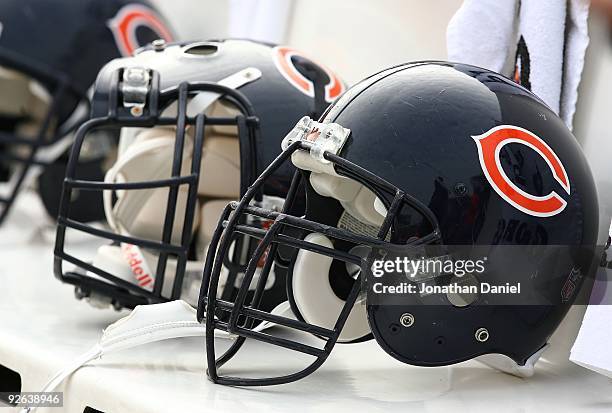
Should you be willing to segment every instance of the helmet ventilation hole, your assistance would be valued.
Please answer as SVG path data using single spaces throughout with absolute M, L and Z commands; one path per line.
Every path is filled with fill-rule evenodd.
M 201 43 L 192 46 L 186 49 L 184 53 L 192 55 L 201 56 L 208 56 L 216 54 L 218 51 L 218 46 L 214 44 L 210 43 Z

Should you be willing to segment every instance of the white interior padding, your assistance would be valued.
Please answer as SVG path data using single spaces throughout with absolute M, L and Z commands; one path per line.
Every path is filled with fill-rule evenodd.
M 239 110 L 223 101 L 216 101 L 207 112 L 208 116 L 213 117 L 234 117 L 240 114 Z M 233 125 L 211 125 L 210 129 L 213 135 L 237 136 L 237 127 Z
M 39 83 L 26 75 L 6 68 L 0 67 L 0 99 L 0 115 L 15 117 L 24 116 L 40 121 L 47 113 L 51 98 L 47 90 Z
M 385 215 L 381 215 L 375 206 L 376 202 L 378 199 L 371 190 L 360 184 L 359 190 L 353 199 L 348 201 L 341 201 L 341 204 L 346 211 L 358 219 L 370 225 L 380 227 L 384 220 Z
M 317 173 L 321 173 L 329 175 L 338 176 L 335 171 L 332 163 L 328 162 L 324 163 L 316 159 L 307 152 L 302 150 L 293 152 L 291 157 L 292 163 L 298 168 L 311 171 Z
M 32 97 L 29 87 L 30 79 L 25 75 L 15 71 L 10 70 L 0 67 L 0 89 L 2 92 L 0 95 L 0 114 L 4 116 L 17 117 L 21 116 L 27 113 L 27 108 Z
M 331 329 L 336 322 L 345 303 L 335 294 L 330 285 L 330 269 L 333 259 L 320 254 L 300 249 L 295 262 L 292 277 L 292 287 L 294 300 L 300 313 L 306 322 Z M 371 332 L 367 320 L 365 303 L 357 303 L 352 310 L 339 337 L 340 342 L 352 341 L 363 337 Z M 305 241 L 333 249 L 333 245 L 329 238 L 321 234 L 313 233 L 306 236 Z
M 156 127 L 151 129 L 123 128 L 119 148 L 119 159 L 106 175 L 106 182 L 143 182 L 169 178 L 171 173 L 176 135 L 176 129 L 172 127 Z M 228 198 L 235 199 L 239 198 L 240 174 L 239 145 L 236 126 L 215 126 L 206 128 L 204 142 L 198 189 L 198 196 L 209 198 L 223 198 L 226 204 Z M 105 207 L 108 222 L 115 231 L 137 237 L 155 240 L 161 239 L 166 211 L 168 188 L 159 189 L 116 191 L 117 200 L 113 206 L 111 191 L 104 191 Z M 181 184 L 178 195 L 172 237 L 172 243 L 180 243 L 189 186 Z M 193 152 L 193 128 L 189 127 L 186 132 L 181 175 L 190 174 Z M 211 107 L 207 113 L 213 116 L 232 116 L 236 114 L 236 110 L 217 101 Z M 198 203 L 192 231 L 197 227 L 200 215 Z M 212 217 L 211 226 L 217 223 L 217 217 Z M 176 109 L 168 108 L 165 113 Z
M 113 167 L 107 172 L 105 182 L 138 182 L 170 178 L 175 141 L 175 133 L 172 128 L 160 127 L 142 131 L 134 141 L 119 158 Z M 155 240 L 161 240 L 168 196 L 168 187 L 152 189 L 117 191 L 117 202 L 112 206 L 112 191 L 104 191 L 105 211 L 110 226 L 117 232 L 143 238 Z M 178 194 L 171 242 L 178 244 L 181 240 L 185 209 L 188 195 L 188 185 L 180 185 Z M 191 161 L 192 144 L 190 139 L 186 139 L 181 173 L 185 175 L 189 172 Z M 197 213 L 194 222 L 194 229 L 197 224 Z
M 197 248 L 198 259 L 204 259 L 206 252 L 218 223 L 219 218 L 223 210 L 231 200 L 229 199 L 219 199 L 217 200 L 212 200 L 202 203 L 202 207 L 200 211 L 200 222 L 201 224 L 197 236 Z
M 336 175 L 332 175 L 312 172 L 310 176 L 310 181 L 313 188 L 318 194 L 338 200 L 346 211 L 359 220 L 370 225 L 377 226 L 381 226 L 386 214 L 386 210 L 380 201 L 371 190 L 354 180 Z
M 307 170 L 311 172 L 309 180 L 313 188 L 319 195 L 336 199 L 342 204 L 343 208 L 353 216 L 358 219 L 369 225 L 378 226 L 382 225 L 386 213 L 386 209 L 381 201 L 375 195 L 372 191 L 362 184 L 352 179 L 337 174 L 332 163 L 324 163 L 314 158 L 308 153 L 304 151 L 297 151 L 292 154 L 292 162 L 298 168 Z
M 198 229 L 196 237 L 197 259 L 203 260 L 223 208 L 231 201 L 239 198 L 240 170 L 239 143 L 236 126 L 213 126 L 205 128 L 205 133 L 196 206 L 192 231 Z M 170 178 L 176 139 L 176 127 L 157 127 L 153 128 L 122 128 L 117 161 L 107 173 L 105 182 L 145 182 Z M 114 192 L 117 200 L 113 201 L 113 191 L 104 191 L 104 206 L 109 225 L 118 233 L 151 240 L 161 240 L 167 205 L 168 187 L 142 190 L 119 190 Z M 125 244 L 121 246 L 103 246 L 99 250 L 93 265 L 139 286 L 139 281 L 124 250 Z M 189 260 L 181 298 L 196 305 L 201 281 L 203 262 Z M 180 245 L 188 195 L 188 185 L 180 185 L 178 194 L 171 242 Z M 181 176 L 190 175 L 193 157 L 194 128 L 189 126 L 186 130 Z M 132 246 L 141 256 L 149 273 L 154 276 L 157 266 L 158 256 L 156 252 Z M 176 270 L 176 259 L 168 258 L 162 294 L 169 298 Z M 210 116 L 229 117 L 237 115 L 236 110 L 216 100 L 206 112 Z M 171 116 L 176 110 L 175 104 L 164 111 L 164 115 Z M 150 283 L 144 288 L 148 289 L 154 284 Z
M 17 118 L 24 117 L 25 119 L 16 125 L 15 131 L 20 137 L 33 139 L 37 138 L 42 123 L 47 114 L 51 100 L 49 93 L 37 82 L 26 75 L 6 68 L 0 67 L 0 116 Z M 9 151 L 15 155 L 25 157 L 29 156 L 30 147 L 22 145 L 11 145 Z M 57 119 L 51 119 L 47 133 L 47 138 L 52 137 L 56 126 Z
M 240 158 L 239 141 L 237 137 L 237 127 L 232 125 L 216 125 L 207 127 L 204 145 L 198 194 L 210 197 L 229 198 L 238 199 L 240 195 Z M 208 116 L 221 117 L 234 117 L 239 113 L 236 109 L 220 101 L 216 101 L 208 112 Z
M 240 160 L 239 141 L 237 135 L 237 127 L 233 125 L 210 125 L 206 127 L 201 166 L 198 193 L 203 196 L 238 199 L 240 195 L 239 191 L 240 177 Z M 240 113 L 237 109 L 221 101 L 216 100 L 206 111 L 207 116 L 214 117 L 234 117 Z M 176 102 L 163 111 L 163 116 L 176 116 Z M 190 126 L 186 129 L 192 134 L 194 128 Z
M 239 143 L 237 137 L 231 137 L 212 135 L 205 138 L 198 193 L 210 197 L 230 198 L 237 199 L 240 194 L 240 174 L 239 151 Z
M 382 202 L 377 196 L 374 202 L 374 208 L 381 216 L 386 217 L 387 213 L 387 209 Z
M 349 201 L 353 200 L 359 191 L 361 186 L 358 182 L 344 177 L 328 175 L 328 174 L 312 172 L 310 176 L 310 182 L 317 193 L 323 196 L 332 197 L 340 201 Z
M 122 156 L 136 140 L 139 136 L 141 134 L 148 130 L 147 128 L 127 127 L 123 127 L 120 131 L 120 135 L 119 142 L 117 150 L 119 156 Z

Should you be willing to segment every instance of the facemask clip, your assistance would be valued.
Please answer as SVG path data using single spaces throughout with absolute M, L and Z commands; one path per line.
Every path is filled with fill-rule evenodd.
M 293 143 L 300 140 L 310 143 L 310 155 L 315 159 L 326 164 L 331 163 L 323 156 L 326 151 L 337 155 L 339 153 L 351 132 L 350 129 L 345 128 L 338 124 L 334 123 L 321 123 L 313 120 L 305 115 L 297 124 L 294 128 L 283 140 L 281 144 L 282 149 L 285 150 Z
M 142 116 L 148 93 L 150 89 L 151 76 L 148 70 L 144 68 L 134 67 L 132 68 L 124 69 L 121 89 L 123 97 L 123 107 L 130 108 L 130 112 L 133 116 L 138 117 Z

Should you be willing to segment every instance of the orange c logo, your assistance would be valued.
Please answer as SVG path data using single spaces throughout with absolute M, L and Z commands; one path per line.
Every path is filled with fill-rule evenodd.
M 313 82 L 302 75 L 295 66 L 292 61 L 292 56 L 301 56 L 306 58 L 303 54 L 296 50 L 285 46 L 278 46 L 273 49 L 275 65 L 286 80 L 303 93 L 313 98 L 315 92 Z M 318 66 L 322 68 L 329 78 L 329 82 L 325 87 L 325 100 L 330 103 L 341 94 L 344 92 L 345 88 L 341 80 L 335 74 L 325 67 L 319 64 Z M 308 60 L 313 60 L 308 58 Z
M 481 135 L 472 137 L 475 141 L 478 148 L 479 158 L 482 169 L 487 179 L 496 192 L 507 202 L 519 210 L 530 215 L 540 217 L 550 217 L 558 214 L 565 209 L 567 202 L 554 191 L 544 196 L 536 196 L 523 191 L 510 180 L 502 169 L 499 156 L 501 149 L 506 145 L 512 143 L 518 143 L 529 147 L 535 151 L 545 160 L 552 172 L 554 177 L 565 191 L 570 195 L 570 186 L 568 177 L 564 167 L 560 160 L 554 152 L 541 138 L 526 130 L 518 127 L 505 125 L 496 127 Z
M 136 29 L 141 26 L 147 27 L 157 34 L 159 37 L 167 42 L 173 41 L 173 37 L 171 32 L 165 25 L 162 19 L 151 9 L 142 5 L 134 4 L 123 6 L 113 19 L 109 20 L 108 25 L 112 32 L 119 50 L 123 56 L 132 56 L 135 50 L 142 46 L 138 41 L 136 37 Z

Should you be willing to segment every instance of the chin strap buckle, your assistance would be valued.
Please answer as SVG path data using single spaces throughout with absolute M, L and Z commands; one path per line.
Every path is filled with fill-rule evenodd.
M 334 123 L 323 123 L 315 121 L 306 115 L 296 125 L 283 140 L 280 147 L 285 150 L 292 144 L 297 141 L 304 141 L 308 143 L 310 148 L 310 155 L 315 159 L 323 163 L 331 163 L 323 156 L 327 152 L 337 155 L 343 147 L 351 132 L 350 129 L 345 128 L 338 124 Z
M 123 107 L 130 108 L 130 112 L 133 116 L 138 117 L 142 116 L 147 97 L 151 86 L 151 75 L 148 69 L 137 67 L 130 68 L 126 68 L 123 72 L 121 90 L 123 97 Z

